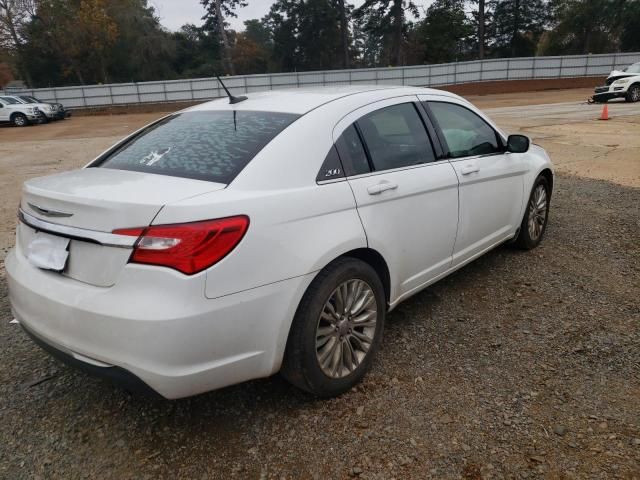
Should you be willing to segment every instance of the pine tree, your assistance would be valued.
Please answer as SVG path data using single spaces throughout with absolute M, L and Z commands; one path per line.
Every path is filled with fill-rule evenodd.
M 548 25 L 551 18 L 546 0 L 489 0 L 488 5 L 491 10 L 494 22 L 491 26 L 494 45 L 496 51 L 499 56 L 530 56 L 536 53 L 538 41 Z
M 216 32 L 220 40 L 222 46 L 226 69 L 228 74 L 234 75 L 235 71 L 232 59 L 232 48 L 229 42 L 227 34 L 225 29 L 227 25 L 225 21 L 225 17 L 236 17 L 235 9 L 239 7 L 243 7 L 247 5 L 246 0 L 201 0 L 201 4 L 207 9 L 204 17 L 205 23 L 205 27 Z
M 355 10 L 355 16 L 361 16 L 366 15 L 370 19 L 364 27 L 364 31 L 370 34 L 385 38 L 390 49 L 389 60 L 390 64 L 394 66 L 398 66 L 403 64 L 403 52 L 407 27 L 407 12 L 414 17 L 418 17 L 418 10 L 415 4 L 412 0 L 365 0 L 362 6 Z
M 470 48 L 474 31 L 474 27 L 465 12 L 464 0 L 437 0 L 428 8 L 425 18 L 419 22 L 413 32 L 416 47 L 422 52 L 421 57 L 416 59 L 420 63 L 445 63 L 460 60 Z

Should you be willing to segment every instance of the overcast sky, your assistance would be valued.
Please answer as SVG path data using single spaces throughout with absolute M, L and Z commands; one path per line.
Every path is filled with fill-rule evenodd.
M 186 23 L 201 24 L 201 18 L 204 12 L 204 8 L 200 5 L 200 0 L 149 0 L 149 4 L 154 5 L 163 25 L 171 30 L 176 30 Z M 238 18 L 233 18 L 227 19 L 233 29 L 240 30 L 244 28 L 243 22 L 249 19 L 262 18 L 268 11 L 274 0 L 248 0 L 248 6 L 237 10 Z M 418 0 L 415 3 L 426 8 L 434 0 Z M 352 0 L 352 4 L 359 5 L 365 0 Z

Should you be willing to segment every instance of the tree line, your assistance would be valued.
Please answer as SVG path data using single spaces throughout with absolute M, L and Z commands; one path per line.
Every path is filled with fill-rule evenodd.
M 275 0 L 266 17 L 245 21 L 241 32 L 230 28 L 228 20 L 246 6 L 248 0 L 202 0 L 202 25 L 187 24 L 174 33 L 163 27 L 153 8 L 144 0 L 0 0 L 0 76 L 9 70 L 33 87 L 206 77 L 218 74 L 242 74 L 442 63 L 483 58 L 640 51 L 640 0 L 435 0 L 427 9 L 411 0 L 366 0 L 357 7 L 346 0 Z

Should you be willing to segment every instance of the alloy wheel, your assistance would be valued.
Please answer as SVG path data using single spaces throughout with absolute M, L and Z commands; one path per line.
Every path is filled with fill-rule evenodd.
M 538 185 L 534 191 L 529 204 L 528 227 L 528 232 L 531 239 L 535 241 L 540 237 L 543 231 L 546 220 L 547 212 L 547 193 L 544 185 Z
M 318 363 L 325 375 L 334 378 L 342 378 L 347 376 L 355 370 L 362 363 L 374 341 L 376 331 L 378 315 L 377 303 L 373 290 L 367 282 L 359 279 L 352 279 L 344 282 L 335 289 L 326 302 L 318 320 L 316 331 L 316 355 Z

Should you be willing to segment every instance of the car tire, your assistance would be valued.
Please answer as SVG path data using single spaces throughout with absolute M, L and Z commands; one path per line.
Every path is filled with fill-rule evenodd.
M 640 84 L 635 84 L 630 86 L 627 92 L 625 99 L 628 102 L 636 102 L 640 101 Z
M 29 121 L 27 117 L 23 114 L 21 113 L 15 113 L 11 118 L 11 123 L 16 127 L 24 127 L 29 125 Z
M 386 298 L 381 280 L 375 270 L 368 264 L 355 258 L 343 257 L 331 263 L 318 274 L 306 291 L 297 309 L 287 343 L 281 373 L 284 378 L 297 387 L 318 397 L 333 397 L 346 392 L 361 381 L 369 369 L 382 340 L 386 310 Z
M 550 185 L 546 177 L 540 175 L 535 182 L 530 195 L 519 231 L 518 235 L 514 242 L 517 247 L 525 250 L 529 250 L 538 246 L 544 235 L 548 221 L 551 193 Z

